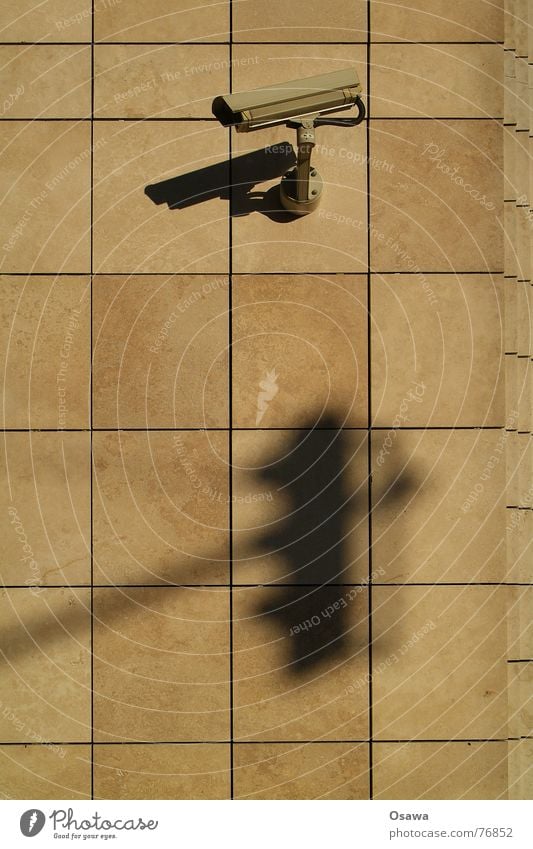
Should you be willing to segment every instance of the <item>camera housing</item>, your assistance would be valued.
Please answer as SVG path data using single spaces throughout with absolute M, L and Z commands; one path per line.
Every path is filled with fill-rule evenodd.
M 213 100 L 212 107 L 213 114 L 223 126 L 234 126 L 238 132 L 246 132 L 284 123 L 312 114 L 323 115 L 352 107 L 361 91 L 361 85 L 355 69 L 347 69 L 326 74 L 278 84 L 244 93 L 229 94 L 217 97 Z
M 315 210 L 320 201 L 323 187 L 322 180 L 316 169 L 311 167 L 311 154 L 315 143 L 315 128 L 325 124 L 348 127 L 356 126 L 365 119 L 365 108 L 359 96 L 362 89 L 357 73 L 352 67 L 330 73 L 277 84 L 243 93 L 222 95 L 215 98 L 212 104 L 212 113 L 224 127 L 235 127 L 237 132 L 248 132 L 282 124 L 297 130 L 297 165 L 283 176 L 280 187 L 280 198 L 285 209 L 297 215 L 304 215 Z M 356 118 L 328 117 L 333 113 L 349 109 L 357 107 L 358 113 Z

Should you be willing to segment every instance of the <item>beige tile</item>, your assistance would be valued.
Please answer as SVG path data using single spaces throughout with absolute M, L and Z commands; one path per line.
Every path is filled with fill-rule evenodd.
M 510 742 L 509 767 L 509 799 L 516 799 L 527 800 L 531 799 L 533 792 L 533 740 L 530 739 Z
M 232 77 L 233 91 L 246 91 L 285 81 L 293 80 L 340 70 L 347 68 L 355 68 L 361 81 L 363 97 L 366 101 L 367 88 L 366 67 L 366 46 L 349 44 L 283 44 L 266 44 L 243 45 L 235 44 L 232 51 Z M 346 111 L 342 113 L 345 117 L 352 113 Z
M 512 4 L 507 4 L 508 10 L 514 12 L 514 31 L 516 51 L 517 56 L 527 56 L 528 52 L 528 12 L 529 0 L 513 0 Z
M 90 331 L 89 278 L 49 277 L 4 277 L 0 278 L 2 298 L 0 367 L 3 375 L 3 391 L 2 420 L 4 426 L 11 428 L 80 428 L 89 426 Z
M 529 98 L 528 81 L 529 73 L 527 57 L 515 58 L 516 70 L 514 94 L 515 98 L 517 129 L 522 131 L 529 129 Z M 527 135 L 519 144 L 527 149 L 528 145 Z M 524 174 L 526 185 L 527 188 L 527 178 Z
M 95 750 L 95 797 L 105 799 L 228 799 L 230 795 L 229 745 L 126 745 L 96 745 Z
M 503 126 L 504 145 L 504 201 L 516 201 L 516 189 L 514 181 L 514 164 L 516 155 L 517 135 L 513 121 L 509 121 L 510 126 Z M 504 101 L 504 120 L 506 123 L 509 119 L 505 112 L 508 107 L 508 98 L 506 89 Z M 506 86 L 510 85 L 507 76 L 504 79 Z M 509 53 L 504 55 L 508 57 Z
M 74 584 L 88 584 L 90 577 L 90 437 L 88 433 L 9 433 L 4 435 L 1 464 L 0 535 L 3 541 L 3 555 L 0 570 L 1 582 L 6 585 L 27 586 Z
M 280 127 L 265 130 L 257 138 L 248 134 L 234 134 L 233 183 L 241 188 L 233 191 L 233 268 L 235 272 L 305 272 L 365 272 L 367 263 L 366 162 L 366 134 L 363 127 L 346 129 L 326 126 L 318 128 L 313 163 L 321 175 L 324 185 L 320 208 L 307 216 L 294 217 L 282 210 L 279 197 L 280 176 L 293 165 L 280 154 L 279 176 L 271 177 L 271 147 L 279 148 L 278 153 L 291 150 L 295 143 L 295 131 Z M 255 161 L 247 157 L 254 153 L 259 158 Z M 264 155 L 258 150 L 268 150 Z
M 520 501 L 519 473 L 520 467 L 520 452 L 521 446 L 519 443 L 519 434 L 515 431 L 508 431 L 505 454 L 506 466 L 506 478 L 507 482 L 506 491 L 506 500 L 507 506 L 513 507 L 519 505 Z
M 368 735 L 368 597 L 365 589 L 329 586 L 318 588 L 259 588 L 234 590 L 234 731 L 236 740 L 335 740 L 341 739 L 364 740 Z
M 91 112 L 91 55 L 89 46 L 53 45 L 40 44 L 35 46 L 0 46 L 0 65 L 3 71 L 0 94 L 1 116 L 10 118 L 53 117 L 69 118 L 88 117 Z
M 366 3 L 362 0 L 330 0 L 327 7 L 327 15 L 321 0 L 311 0 L 304 2 L 297 0 L 289 5 L 281 0 L 240 0 L 234 5 L 233 16 L 233 37 L 236 42 L 258 41 L 263 42 L 299 42 L 364 42 L 366 38 Z
M 229 51 L 226 45 L 207 46 L 175 45 L 98 45 L 95 50 L 95 113 L 97 117 L 115 118 L 119 117 L 136 118 L 153 117 L 166 118 L 177 117 L 212 118 L 211 102 L 214 97 L 229 90 Z
M 94 596 L 95 623 L 94 628 L 94 721 L 96 742 L 160 741 L 165 742 L 223 740 L 229 738 L 229 590 L 171 588 L 119 589 L 96 589 Z
M 373 746 L 374 766 L 373 770 L 375 799 L 403 799 L 482 800 L 506 798 L 507 782 L 507 742 L 491 742 L 486 743 L 468 742 L 434 743 L 378 743 Z
M 506 277 L 511 279 L 511 284 L 516 284 L 516 279 L 512 279 L 517 277 L 517 257 L 515 248 L 517 227 L 516 224 L 517 210 L 514 203 L 510 202 L 505 202 L 503 211 L 504 219 L 504 231 L 505 235 L 504 242 L 504 269 Z
M 531 394 L 531 376 L 529 372 L 531 360 L 525 356 L 520 356 L 516 358 L 517 370 L 516 374 L 518 398 L 518 416 L 516 422 L 517 429 L 520 433 L 525 434 L 529 433 L 530 424 Z
M 169 272 L 228 272 L 228 201 L 221 197 L 228 197 L 228 135 L 216 123 L 156 122 L 127 124 L 110 121 L 95 125 L 94 255 L 96 272 Z M 207 171 L 198 177 L 197 171 Z
M 532 470 L 533 468 L 533 441 L 530 433 L 519 433 L 517 434 L 518 442 L 519 461 L 518 476 L 518 506 L 525 508 L 530 508 L 533 496 Z
M 90 745 L 51 745 L 28 745 L 0 746 L 0 793 L 3 799 L 91 799 L 91 780 Z
M 508 711 L 509 715 L 508 730 L 509 737 L 514 738 L 526 737 L 531 734 L 531 730 L 533 726 L 533 663 L 529 662 L 521 663 L 508 663 Z M 509 656 L 515 653 L 512 644 L 512 634 L 509 633 Z
M 460 589 L 453 587 L 374 587 L 372 617 L 374 641 L 373 674 L 374 733 L 379 740 L 429 739 L 433 740 L 502 738 L 506 736 L 507 712 L 507 592 L 505 588 L 472 586 Z
M 140 0 L 130 0 L 126 4 L 116 0 L 108 0 L 95 8 L 95 36 L 97 40 L 120 42 L 171 42 L 194 41 L 227 41 L 229 26 L 229 2 L 225 1 L 214 3 L 209 0 L 197 0 L 193 5 L 187 0 L 154 0 L 148 6 Z
M 372 381 L 373 423 L 384 426 L 502 426 L 504 422 L 503 294 L 503 280 L 500 276 L 476 275 L 424 275 L 424 279 L 416 275 L 374 275 L 372 282 Z
M 235 583 L 282 583 L 289 584 L 362 583 L 368 580 L 368 470 L 366 434 L 358 431 L 321 430 L 310 431 L 238 432 L 233 435 L 233 574 Z M 324 419 L 319 425 L 338 427 L 338 421 Z
M 504 537 L 505 512 L 504 508 L 506 433 L 498 430 L 484 431 L 416 431 L 385 430 L 374 433 L 372 450 L 374 507 L 373 534 L 374 565 L 381 570 L 380 582 L 483 582 L 504 580 L 506 568 Z
M 519 279 L 517 282 L 517 290 L 516 294 L 517 300 L 517 351 L 520 356 L 525 356 L 529 355 L 530 349 L 530 334 L 529 309 L 529 291 L 530 285 L 528 281 Z
M 523 623 L 521 616 L 521 599 L 522 587 L 510 586 L 509 591 L 508 623 L 507 636 L 508 640 L 507 651 L 508 658 L 512 660 L 519 659 L 524 657 L 521 646 L 521 640 Z
M 321 276 L 283 277 L 268 275 L 233 279 L 233 424 L 240 427 L 275 427 L 312 426 L 323 411 L 333 411 L 339 424 L 363 427 L 367 425 L 367 315 L 366 276 L 325 277 Z
M 386 120 L 374 125 L 371 136 L 371 161 L 375 163 L 371 173 L 371 257 L 375 271 L 500 271 L 503 263 L 503 243 L 500 217 L 502 190 L 502 130 L 496 122 L 475 120 L 447 121 Z
M 510 611 L 510 618 L 515 624 L 517 638 L 513 645 L 509 647 L 509 654 L 511 658 L 533 660 L 533 587 L 520 586 L 511 588 L 511 601 L 512 607 Z
M 503 0 L 495 0 L 489 3 L 484 0 L 471 0 L 467 3 L 450 3 L 445 0 L 375 0 L 372 4 L 372 39 L 377 40 L 439 41 L 466 42 L 492 40 L 498 41 L 503 40 Z
M 95 277 L 93 285 L 93 416 L 96 427 L 223 427 L 228 425 L 228 278 L 223 276 L 174 276 Z
M 91 0 L 47 0 L 37 3 L 33 0 L 21 0 L 14 6 L 5 4 L 0 11 L 0 24 L 1 38 L 3 42 L 35 41 L 70 42 L 91 41 Z
M 91 144 L 89 123 L 12 121 L 2 123 L 0 129 L 0 174 L 8 188 L 1 202 L 0 237 L 1 252 L 0 265 L 3 272 L 62 273 L 82 273 L 90 271 L 90 161 Z
M 289 800 L 312 799 L 369 799 L 368 764 L 368 747 L 365 743 L 360 745 L 331 743 L 323 744 L 291 745 L 275 744 L 264 744 L 236 745 L 234 751 L 235 779 L 235 798 L 250 799 L 276 799 Z
M 517 349 L 517 294 L 517 285 L 515 280 L 506 277 L 504 282 L 505 290 L 505 314 L 506 336 L 506 353 L 516 353 Z
M 6 743 L 86 741 L 90 740 L 91 710 L 90 681 L 90 590 L 44 589 L 37 592 L 26 589 L 3 590 L 0 593 L 3 653 L 6 661 L 2 674 L 2 710 L 0 714 L 0 740 Z
M 372 47 L 371 77 L 372 81 L 372 117 L 501 117 L 503 113 L 503 54 L 500 45 L 483 44 L 479 45 L 419 44 L 377 44 Z
M 513 569 L 514 579 L 524 583 L 533 583 L 533 559 L 532 555 L 533 541 L 533 511 L 529 509 L 515 509 L 509 508 L 506 512 L 507 519 L 506 528 L 508 551 L 510 555 L 509 566 Z
M 95 468 L 93 513 L 94 565 L 96 583 L 142 584 L 189 583 L 211 584 L 228 582 L 228 495 L 229 477 L 227 465 L 228 437 L 223 433 L 188 432 L 178 433 L 160 432 L 140 433 L 94 433 L 93 450 Z

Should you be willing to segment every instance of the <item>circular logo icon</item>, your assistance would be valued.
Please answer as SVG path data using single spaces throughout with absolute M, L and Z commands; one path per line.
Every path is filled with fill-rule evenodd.
M 20 829 L 23 835 L 29 837 L 33 837 L 40 833 L 45 824 L 46 819 L 45 815 L 41 810 L 35 809 L 30 809 L 23 813 L 20 819 Z

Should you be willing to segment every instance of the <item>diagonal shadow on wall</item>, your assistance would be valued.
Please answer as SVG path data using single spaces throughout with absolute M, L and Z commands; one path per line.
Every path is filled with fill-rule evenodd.
M 145 193 L 156 205 L 166 204 L 170 210 L 179 210 L 217 198 L 231 201 L 231 216 L 244 216 L 256 212 L 280 223 L 291 223 L 295 217 L 283 209 L 279 197 L 279 186 L 275 185 L 268 190 L 256 189 L 256 185 L 279 178 L 296 163 L 296 155 L 289 141 L 278 143 L 275 147 L 259 149 L 231 159 L 231 172 L 229 162 L 218 163 L 201 169 L 146 186 Z
M 356 646 L 351 636 L 358 622 L 367 618 L 366 596 L 363 591 L 368 581 L 368 575 L 359 578 L 357 586 L 347 587 L 353 556 L 353 544 L 348 548 L 347 541 L 353 530 L 355 515 L 368 509 L 366 488 L 359 485 L 355 491 L 348 481 L 347 467 L 350 456 L 346 433 L 334 417 L 325 415 L 319 422 L 290 433 L 292 442 L 285 446 L 282 456 L 265 458 L 264 471 L 257 474 L 260 480 L 284 495 L 288 507 L 267 532 L 258 534 L 247 552 L 240 550 L 240 557 L 275 556 L 283 563 L 282 575 L 273 575 L 255 612 L 257 628 L 263 620 L 273 624 L 286 650 L 285 664 L 292 675 L 303 677 L 319 665 L 367 649 L 367 644 Z M 87 610 L 77 605 L 62 616 L 61 623 L 49 621 L 48 617 L 31 623 L 30 634 L 12 632 L 4 626 L 0 631 L 0 648 L 10 664 L 22 655 L 42 649 L 53 656 L 53 647 L 68 634 L 81 641 L 87 625 Z M 391 469 L 386 498 L 393 499 L 415 484 L 412 479 Z M 157 605 L 166 586 L 180 587 L 178 583 L 142 589 L 144 605 Z M 122 615 L 127 616 L 129 588 L 124 588 L 124 610 L 118 612 L 115 624 L 119 632 Z M 361 549 L 368 545 L 368 538 L 359 538 L 358 544 Z M 213 560 L 224 560 L 224 553 L 213 552 Z M 181 564 L 176 564 L 176 575 L 181 574 Z M 207 573 L 205 584 L 211 583 Z

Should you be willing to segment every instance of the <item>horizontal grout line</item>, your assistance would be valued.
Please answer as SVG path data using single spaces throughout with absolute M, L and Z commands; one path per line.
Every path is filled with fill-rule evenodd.
M 331 427 L 309 426 L 304 427 L 284 426 L 264 428 L 258 427 L 181 427 L 171 428 L 154 426 L 146 428 L 131 427 L 117 428 L 106 427 L 94 428 L 0 428 L 0 433 L 145 433 L 176 433 L 245 432 L 329 432 L 376 432 L 393 431 L 397 432 L 480 431 L 497 431 L 505 429 L 505 423 L 498 425 L 486 426 L 482 425 L 476 426 L 404 426 L 400 427 L 392 425 L 349 426 Z M 529 359 L 526 354 L 524 358 Z
M 178 41 L 169 41 L 165 42 L 153 41 L 98 41 L 94 43 L 94 47 L 107 46 L 143 46 L 158 45 L 179 46 L 189 46 L 193 47 L 202 46 L 210 47 L 215 46 L 229 46 L 229 41 L 208 41 L 204 42 Z M 90 47 L 94 42 L 88 41 L 41 41 L 37 42 L 29 41 L 7 42 L 0 42 L 0 47 L 7 46 L 65 46 L 85 46 Z
M 53 117 L 35 117 L 31 116 L 5 117 L 1 118 L 0 122 L 35 122 L 44 123 L 49 122 L 92 123 L 112 122 L 131 123 L 154 122 L 207 122 L 218 125 L 218 120 L 210 115 L 203 117 L 191 117 L 139 116 L 135 117 L 127 116 L 100 117 L 96 115 L 93 119 L 89 116 Z M 480 117 L 476 116 L 377 116 L 367 115 L 367 119 L 371 122 L 378 121 L 487 121 L 503 121 L 503 116 Z M 516 132 L 529 132 L 528 128 Z
M 216 124 L 218 120 L 211 116 L 203 117 L 141 117 L 96 117 L 93 119 L 89 116 L 81 116 L 77 117 L 8 117 L 0 119 L 0 122 L 54 122 L 81 123 L 116 122 L 127 123 L 156 122 L 208 122 Z
M 368 585 L 366 581 L 352 583 L 346 582 L 310 583 L 294 583 L 276 582 L 250 583 L 190 584 L 95 584 L 43 585 L 42 584 L 20 585 L 0 584 L 0 589 L 22 589 L 31 591 L 39 588 L 44 590 L 51 589 L 185 589 L 230 589 L 231 586 L 245 589 L 252 588 L 270 589 L 297 588 L 319 588 L 328 589 L 334 587 L 360 587 L 365 589 Z M 372 581 L 373 587 L 461 587 L 497 586 L 504 587 L 533 587 L 533 583 L 517 582 L 409 582 L 402 583 L 396 582 L 378 582 Z M 228 562 L 221 557 L 218 562 Z
M 529 739 L 526 737 L 509 737 L 505 738 L 455 738 L 419 739 L 415 738 L 407 739 L 363 739 L 301 740 L 297 739 L 289 740 L 235 740 L 235 745 L 324 745 L 347 744 L 368 744 L 373 743 L 390 744 L 429 743 L 497 743 Z M 131 745 L 135 746 L 146 745 L 231 745 L 231 740 L 185 741 L 143 741 L 133 740 L 131 741 L 95 741 L 94 746 L 122 746 Z M 0 742 L 0 746 L 87 746 L 91 745 L 90 741 L 55 741 L 45 742 L 7 741 Z
M 375 116 L 371 114 L 367 116 L 370 122 L 375 121 L 450 121 L 503 121 L 503 116 L 404 116 L 400 115 L 396 116 Z
M 192 276 L 205 277 L 217 277 L 221 276 L 234 277 L 263 277 L 267 276 L 284 277 L 329 277 L 338 276 L 367 278 L 367 272 L 356 271 L 350 272 L 326 271 L 306 271 L 297 272 L 275 271 L 241 272 L 233 271 L 230 276 L 229 271 L 211 272 L 185 272 L 179 271 L 157 272 L 92 272 L 88 271 L 84 272 L 0 272 L 0 277 L 80 277 L 130 277 L 188 277 Z M 411 276 L 415 277 L 421 274 L 437 276 L 443 275 L 452 276 L 485 276 L 502 275 L 506 278 L 516 279 L 516 275 L 504 275 L 503 269 L 499 270 L 464 271 L 453 269 L 443 271 L 427 270 L 422 269 L 417 272 L 391 270 L 375 270 L 370 271 L 371 276 L 378 277 L 382 275 L 397 276 Z
M 94 42 L 95 48 L 110 46 L 184 46 L 197 47 L 230 46 L 231 42 L 227 41 L 119 41 L 103 40 Z M 314 46 L 333 46 L 337 45 L 356 46 L 366 46 L 368 39 L 358 41 L 243 41 L 233 42 L 234 47 L 251 45 L 260 46 L 265 45 Z M 375 40 L 370 38 L 371 44 L 396 45 L 450 45 L 457 46 L 480 45 L 487 46 L 504 45 L 503 41 L 484 40 L 480 41 L 438 41 L 434 40 L 420 41 L 400 40 L 396 41 L 386 40 Z M 28 41 L 0 42 L 0 47 L 5 46 L 91 46 L 92 41 Z M 514 48 L 508 48 L 506 52 L 514 52 Z M 529 58 L 516 56 L 516 58 Z
M 382 740 L 374 738 L 372 742 L 389 744 L 394 743 L 402 744 L 407 743 L 492 743 L 496 743 L 509 742 L 507 741 L 519 738 L 453 738 L 449 739 L 445 738 L 427 739 L 418 739 L 414 738 L 408 739 L 388 739 Z

